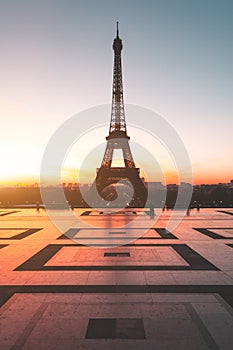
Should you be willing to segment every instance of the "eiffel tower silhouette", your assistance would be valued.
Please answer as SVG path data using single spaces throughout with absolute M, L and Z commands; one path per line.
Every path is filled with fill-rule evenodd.
M 109 134 L 106 138 L 107 143 L 103 159 L 100 168 L 98 168 L 96 178 L 90 190 L 89 196 L 94 205 L 95 201 L 94 191 L 97 190 L 98 194 L 106 201 L 115 201 L 119 194 L 123 195 L 123 202 L 132 207 L 144 207 L 147 199 L 147 190 L 140 176 L 140 169 L 136 167 L 133 158 L 130 148 L 129 143 L 130 138 L 127 134 L 124 106 L 122 76 L 121 53 L 123 46 L 119 34 L 118 21 L 116 37 L 113 42 L 114 58 L 113 80 L 112 97 L 111 119 L 110 123 Z M 116 167 L 112 166 L 113 160 L 113 155 L 115 150 L 122 150 L 122 154 L 124 162 L 122 167 Z M 117 190 L 117 186 L 121 186 L 120 192 Z M 131 185 L 131 193 L 129 189 L 129 182 Z M 129 197 L 129 202 L 127 202 L 127 197 Z M 118 200 L 118 205 L 121 204 Z

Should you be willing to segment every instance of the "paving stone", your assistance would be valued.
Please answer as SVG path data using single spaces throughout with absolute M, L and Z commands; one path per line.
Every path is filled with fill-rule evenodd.
M 151 228 L 151 221 L 144 209 L 137 209 L 112 215 L 86 209 L 75 209 L 74 213 L 81 219 L 79 227 L 71 227 L 68 233 L 61 232 L 52 224 L 44 211 L 37 212 L 33 209 L 5 210 L 0 217 L 0 350 L 33 349 L 108 349 L 209 350 L 226 350 L 231 349 L 233 329 L 233 217 L 225 212 L 229 209 L 219 212 L 214 209 L 203 209 L 199 212 L 191 211 L 190 217 L 184 217 L 179 226 L 173 230 L 166 227 L 173 211 L 162 213 Z M 132 239 L 127 245 L 103 247 L 102 242 L 115 243 L 128 235 Z M 97 241 L 97 246 L 93 247 L 82 245 L 89 236 L 89 242 Z M 177 211 L 172 219 L 174 224 L 180 218 L 181 212 Z M 60 221 L 64 217 L 60 210 L 57 214 Z M 130 223 L 129 231 L 123 224 Z

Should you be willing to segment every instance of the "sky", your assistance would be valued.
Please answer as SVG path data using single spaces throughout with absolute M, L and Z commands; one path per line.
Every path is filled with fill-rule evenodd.
M 120 35 L 123 41 L 123 66 L 124 98 L 126 103 L 138 105 L 154 111 L 165 118 L 173 126 L 180 136 L 188 152 L 192 163 L 194 184 L 228 182 L 233 178 L 232 146 L 233 112 L 233 20 L 233 2 L 225 0 L 146 0 L 142 1 L 134 0 L 115 1 L 109 0 L 88 1 L 70 0 L 10 0 L 6 1 L 0 0 L 0 45 L 1 49 L 0 66 L 0 160 L 0 185 L 27 184 L 39 181 L 40 166 L 45 147 L 56 129 L 72 116 L 89 108 L 111 102 L 113 54 L 112 43 L 115 33 L 116 21 L 120 21 Z M 75 182 L 75 177 L 80 161 L 74 152 L 74 157 L 67 156 L 69 165 L 64 180 Z M 164 171 L 167 175 L 167 182 L 177 181 L 172 166 L 165 162 Z M 136 153 L 133 157 L 140 163 Z M 109 123 L 110 113 L 105 119 Z M 152 152 L 156 153 L 157 148 L 153 148 Z M 103 142 L 107 132 L 103 134 Z

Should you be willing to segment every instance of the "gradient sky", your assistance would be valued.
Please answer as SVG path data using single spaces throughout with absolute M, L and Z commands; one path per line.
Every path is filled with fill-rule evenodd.
M 96 105 L 109 103 L 111 99 L 113 53 L 112 42 L 115 35 L 115 21 L 120 20 L 120 35 L 123 40 L 123 67 L 125 102 L 139 105 L 154 110 L 168 120 L 176 129 L 186 146 L 193 165 L 194 183 L 228 182 L 233 176 L 232 145 L 233 115 L 233 1 L 197 0 L 106 1 L 50 0 L 9 0 L 0 2 L 0 44 L 1 50 L 0 63 L 0 155 L 1 159 L 0 176 L 0 184 L 27 183 L 38 181 L 42 154 L 49 139 L 55 130 L 67 119 L 78 112 Z

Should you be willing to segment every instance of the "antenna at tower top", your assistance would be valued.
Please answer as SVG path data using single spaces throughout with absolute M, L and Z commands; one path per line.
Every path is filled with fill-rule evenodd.
M 117 26 L 117 39 L 119 36 L 119 22 L 118 21 L 116 22 Z

